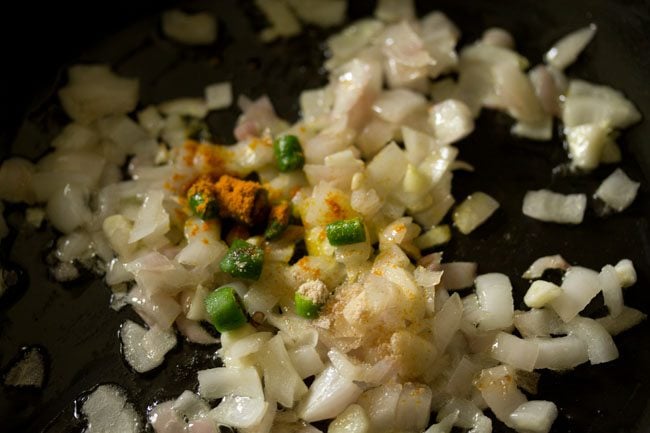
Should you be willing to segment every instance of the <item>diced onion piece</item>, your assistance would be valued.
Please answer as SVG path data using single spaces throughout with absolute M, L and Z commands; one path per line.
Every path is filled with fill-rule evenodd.
M 325 367 L 317 351 L 314 347 L 308 345 L 304 345 L 288 351 L 290 359 L 301 378 L 306 378 L 320 373 Z
M 432 106 L 429 112 L 429 121 L 434 130 L 436 138 L 440 144 L 450 144 L 460 140 L 471 133 L 474 129 L 474 122 L 472 114 L 467 106 L 464 102 L 453 99 L 448 99 Z
M 51 144 L 54 148 L 62 150 L 87 150 L 91 149 L 97 145 L 100 138 L 95 129 L 89 126 L 88 126 L 73 122 L 64 127 L 63 131 L 53 140 Z
M 80 410 L 87 420 L 87 426 L 84 431 L 90 433 L 112 433 L 116 432 L 125 433 L 135 433 L 140 432 L 142 428 L 140 419 L 132 404 L 128 402 L 125 392 L 120 388 L 114 385 L 99 385 L 85 400 Z
M 624 306 L 618 316 L 614 317 L 609 315 L 595 320 L 602 325 L 611 335 L 615 336 L 637 325 L 647 318 L 647 315 L 640 311 L 630 307 Z
M 582 317 L 577 317 L 567 324 L 567 328 L 570 334 L 575 336 L 580 339 L 586 344 L 589 360 L 591 364 L 598 364 L 608 362 L 618 358 L 619 354 L 618 350 L 611 336 L 603 326 L 593 319 Z
M 129 243 L 133 243 L 146 238 L 153 239 L 161 237 L 170 229 L 170 218 L 163 206 L 164 195 L 163 191 L 158 191 L 154 190 L 149 192 L 145 198 L 139 211 L 132 230 L 129 236 Z
M 561 295 L 563 289 L 552 283 L 541 280 L 537 280 L 532 283 L 524 297 L 524 301 L 527 306 L 531 308 L 541 308 Z
M 620 280 L 622 287 L 626 288 L 635 284 L 637 280 L 637 274 L 633 264 L 631 260 L 627 259 L 622 259 L 615 265 L 615 269 Z
M 483 314 L 479 322 L 479 328 L 483 330 L 490 330 L 505 329 L 512 325 L 514 316 L 514 303 L 512 295 L 512 287 L 510 281 L 506 275 L 495 273 L 491 273 L 478 276 L 475 281 L 476 293 L 478 297 L 479 307 Z
M 476 385 L 486 403 L 496 416 L 496 417 L 507 425 L 510 425 L 510 415 L 520 406 L 527 401 L 526 397 L 517 387 L 512 369 L 506 366 L 502 365 L 501 366 L 485 369 L 481 373 L 477 380 Z
M 481 410 L 472 402 L 463 398 L 453 397 L 437 412 L 437 420 L 440 422 L 450 415 L 456 415 L 456 421 L 454 422 L 454 426 L 470 429 L 471 428 L 475 428 L 480 418 L 486 418 L 483 415 Z
M 10 202 L 18 202 L 33 203 L 36 199 L 32 184 L 32 177 L 35 170 L 34 164 L 25 159 L 17 157 L 13 157 L 2 162 L 0 166 L 0 199 Z
M 477 373 L 481 370 L 480 366 L 469 359 L 468 356 L 463 356 L 461 360 L 456 364 L 445 386 L 445 391 L 452 395 L 464 397 L 468 396 L 473 389 L 473 382 Z
M 595 124 L 604 125 L 610 128 L 625 128 L 641 120 L 641 114 L 637 109 L 622 93 L 607 86 L 596 85 L 582 80 L 571 80 L 567 90 L 562 112 L 562 117 L 565 127 L 573 127 L 586 124 Z
M 165 125 L 165 119 L 161 115 L 156 107 L 151 105 L 137 113 L 138 124 L 143 128 L 153 137 L 158 137 L 160 133 L 163 129 Z
M 252 367 L 245 368 L 229 367 L 220 367 L 211 369 L 198 371 L 199 393 L 204 399 L 211 400 L 230 395 L 248 397 L 256 399 L 264 399 L 261 381 L 258 373 L 256 369 Z
M 393 141 L 374 157 L 366 167 L 366 173 L 369 179 L 373 184 L 376 191 L 385 194 L 395 188 L 401 181 L 407 170 L 408 162 L 404 153 Z
M 518 122 L 512 127 L 511 132 L 513 135 L 539 141 L 546 141 L 551 140 L 553 133 L 553 121 L 551 115 L 543 116 L 543 119 L 538 122 L 533 124 L 524 122 Z
M 528 76 L 522 72 L 519 66 L 511 63 L 498 63 L 492 67 L 492 75 L 494 78 L 494 87 L 496 95 L 496 105 L 505 109 L 509 115 L 521 122 L 531 125 L 537 125 L 544 121 L 545 114 L 534 88 Z
M 514 39 L 510 33 L 504 29 L 496 27 L 492 27 L 484 31 L 481 40 L 483 43 L 509 49 L 515 49 L 515 44 Z
M 537 337 L 550 337 L 551 334 L 556 334 L 563 330 L 563 323 L 554 311 L 550 309 L 532 309 L 524 312 L 520 311 L 515 312 L 514 319 L 514 325 L 522 336 L 526 338 Z
M 233 101 L 232 90 L 232 86 L 230 82 L 223 82 L 209 85 L 204 89 L 205 103 L 208 110 L 219 110 L 231 106 Z
M 534 369 L 568 370 L 586 362 L 589 360 L 586 343 L 576 336 L 570 335 L 565 337 L 545 338 L 538 338 L 532 339 L 538 346 L 538 357 Z
M 425 232 L 418 237 L 414 239 L 414 245 L 420 249 L 426 249 L 441 245 L 447 243 L 451 238 L 451 231 L 448 225 L 443 225 L 435 226 Z
M 554 403 L 549 401 L 533 400 L 520 405 L 510 416 L 510 424 L 518 431 L 523 431 L 533 433 L 548 433 L 553 423 L 557 417 L 558 413 L 557 407 Z
M 64 233 L 72 233 L 75 229 L 91 222 L 92 216 L 91 212 L 87 204 L 88 192 L 86 187 L 76 184 L 67 184 L 49 199 L 46 209 L 47 215 L 52 225 Z
M 469 234 L 488 219 L 499 207 L 499 203 L 490 196 L 482 192 L 475 192 L 467 197 L 461 204 L 457 206 L 453 214 L 454 225 L 458 228 L 461 233 L 465 234 Z
M 149 410 L 148 419 L 155 433 L 171 433 L 185 430 L 185 422 L 173 408 L 173 401 L 164 401 L 166 402 L 157 403 Z
M 601 271 L 599 275 L 600 287 L 603 294 L 605 304 L 609 311 L 610 316 L 615 317 L 621 313 L 623 308 L 623 300 L 622 285 L 615 268 L 610 265 L 606 265 Z
M 117 76 L 105 65 L 75 65 L 68 70 L 69 84 L 59 91 L 59 97 L 66 113 L 73 119 L 83 124 L 88 124 L 97 119 L 108 115 L 129 113 L 136 107 L 138 100 L 139 85 L 137 79 L 130 79 Z
M 402 20 L 409 20 L 415 18 L 415 6 L 413 0 L 379 0 L 375 10 L 374 15 L 379 19 L 386 22 L 394 22 Z
M 207 115 L 208 109 L 206 102 L 201 98 L 177 98 L 161 103 L 158 107 L 162 113 L 168 116 L 173 115 L 190 116 L 198 118 L 203 118 Z
M 550 303 L 551 307 L 557 312 L 564 322 L 568 322 L 578 315 L 600 291 L 601 285 L 598 273 L 590 269 L 575 266 L 568 269 L 565 275 L 561 286 L 562 292 L 559 296 Z
M 255 4 L 264 14 L 272 26 L 263 31 L 260 36 L 263 42 L 268 42 L 280 37 L 289 37 L 294 36 L 300 33 L 302 29 L 299 22 L 286 3 L 280 0 L 256 0 Z
M 478 266 L 476 262 L 451 262 L 442 264 L 438 267 L 443 271 L 442 279 L 441 282 L 445 289 L 450 290 L 458 290 L 468 288 L 472 286 L 476 277 L 477 269 Z
M 375 102 L 372 107 L 373 111 L 382 119 L 392 123 L 400 123 L 413 112 L 426 106 L 426 99 L 421 95 L 407 89 L 395 89 L 382 92 Z
M 375 431 L 384 429 L 388 430 L 395 427 L 395 420 L 397 408 L 402 390 L 402 385 L 398 383 L 391 383 L 378 386 L 366 391 L 359 399 L 358 403 L 364 408 L 370 420 L 371 427 L 369 431 Z
M 618 212 L 620 212 L 628 207 L 635 200 L 640 183 L 632 181 L 621 168 L 618 168 L 603 181 L 595 193 L 595 197 L 599 198 L 605 202 L 607 206 Z
M 554 67 L 560 70 L 564 69 L 575 61 L 578 56 L 590 42 L 596 33 L 596 26 L 594 23 L 566 35 L 556 42 L 551 49 L 545 53 L 544 58 L 545 62 Z
M 419 432 L 424 430 L 429 422 L 432 393 L 431 389 L 426 385 L 407 382 L 403 385 L 401 394 L 397 403 L 394 423 L 405 431 L 415 431 Z
M 341 24 L 345 19 L 347 3 L 346 0 L 287 0 L 298 17 L 304 22 L 314 24 L 323 27 L 329 27 Z
M 519 338 L 513 335 L 501 331 L 497 336 L 494 343 L 491 348 L 491 356 L 495 359 L 503 363 L 525 371 L 533 371 L 538 357 L 538 346 L 533 342 Z
M 162 29 L 166 36 L 176 41 L 190 45 L 208 45 L 215 42 L 217 35 L 217 24 L 215 18 L 212 14 L 205 12 L 190 14 L 189 14 L 176 9 L 167 11 L 162 14 Z
M 327 366 L 315 379 L 310 387 L 308 392 L 300 403 L 296 411 L 300 418 L 308 422 L 312 422 L 336 417 L 350 404 L 357 400 L 362 391 L 356 384 L 342 376 L 334 366 Z
M 370 422 L 363 408 L 356 404 L 352 404 L 340 414 L 329 424 L 327 432 L 330 433 L 370 433 Z
M 608 140 L 608 136 L 610 129 L 605 124 L 586 124 L 565 128 L 565 135 L 572 166 L 584 170 L 591 170 L 597 167 L 601 159 L 604 147 Z
M 570 265 L 564 260 L 562 256 L 558 254 L 558 255 L 547 256 L 541 257 L 535 260 L 531 266 L 526 270 L 522 276 L 522 278 L 527 279 L 534 279 L 542 277 L 543 273 L 548 269 L 559 269 L 564 270 L 568 269 Z
M 433 327 L 434 340 L 439 352 L 444 353 L 448 345 L 456 332 L 460 328 L 463 310 L 463 305 L 459 296 L 456 292 L 445 302 L 440 310 L 436 314 L 434 318 Z
M 293 407 L 295 401 L 298 400 L 309 391 L 292 364 L 281 336 L 277 334 L 267 342 L 259 352 L 258 359 L 263 369 L 265 390 L 265 395 L 268 400 L 276 401 L 286 407 Z
M 565 195 L 542 189 L 544 190 L 528 191 L 524 197 L 522 209 L 523 214 L 527 216 L 541 221 L 565 224 L 578 224 L 582 222 L 587 202 L 586 194 L 573 194 Z
M 226 396 L 221 400 L 220 404 L 209 412 L 208 416 L 218 423 L 224 425 L 236 428 L 249 428 L 258 424 L 264 416 L 268 408 L 269 403 L 265 402 L 263 399 L 237 396 Z
M 155 327 L 148 330 L 137 324 L 127 319 L 123 324 L 120 330 L 120 336 L 122 341 L 123 353 L 127 362 L 133 369 L 139 373 L 143 373 L 151 370 L 159 366 L 163 362 L 165 354 L 173 348 L 176 344 L 176 337 L 172 330 L 163 330 Z
M 174 401 L 172 403 L 172 409 L 188 420 L 200 419 L 206 416 L 210 409 L 209 404 L 192 391 L 186 390 Z

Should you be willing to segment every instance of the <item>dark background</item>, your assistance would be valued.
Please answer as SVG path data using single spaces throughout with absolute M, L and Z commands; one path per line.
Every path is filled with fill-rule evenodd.
M 40 156 L 66 120 L 53 92 L 65 82 L 65 66 L 78 62 L 109 62 L 119 73 L 141 78 L 141 104 L 155 103 L 175 96 L 200 96 L 206 83 L 232 80 L 235 93 L 255 97 L 268 93 L 281 116 L 294 121 L 297 115 L 297 97 L 301 89 L 318 86 L 326 79 L 318 71 L 323 58 L 319 48 L 326 33 L 312 28 L 293 40 L 263 46 L 255 37 L 265 21 L 250 3 L 233 0 L 183 2 L 118 0 L 87 2 L 22 2 L 11 6 L 3 4 L 0 19 L 0 159 L 11 152 L 33 158 Z M 21 347 L 36 345 L 46 352 L 49 372 L 43 391 L 0 389 L 0 432 L 74 432 L 83 430 L 83 423 L 74 418 L 74 400 L 98 383 L 111 382 L 123 385 L 142 414 L 150 403 L 177 396 L 183 389 L 196 387 L 195 370 L 217 365 L 213 351 L 181 342 L 158 370 L 142 376 L 131 373 L 119 356 L 118 327 L 126 317 L 135 318 L 129 308 L 117 313 L 108 308 L 109 290 L 92 276 L 63 286 L 50 280 L 45 262 L 55 235 L 47 228 L 35 231 L 23 226 L 19 206 L 10 206 L 5 214 L 14 231 L 0 246 L 0 262 L 22 271 L 20 284 L 0 300 L 0 370 L 9 366 Z M 476 174 L 458 173 L 454 180 L 454 195 L 459 198 L 480 189 L 495 197 L 503 205 L 494 217 L 469 236 L 455 235 L 444 258 L 479 261 L 479 272 L 501 271 L 511 276 L 519 303 L 527 285 L 518 277 L 536 257 L 560 252 L 568 261 L 597 269 L 627 256 L 638 266 L 639 283 L 625 292 L 626 304 L 650 312 L 650 251 L 649 232 L 650 122 L 646 121 L 630 130 L 621 140 L 625 149 L 623 168 L 635 180 L 645 180 L 636 202 L 625 213 L 607 218 L 598 217 L 597 204 L 591 202 L 584 224 L 574 227 L 546 224 L 525 218 L 519 209 L 526 189 L 551 188 L 560 192 L 591 192 L 614 168 L 604 166 L 588 176 L 551 175 L 554 168 L 567 161 L 559 137 L 551 143 L 536 143 L 510 137 L 510 119 L 488 111 L 479 118 L 477 132 L 459 144 L 461 158 L 476 166 Z M 534 65 L 555 39 L 592 21 L 599 26 L 598 35 L 568 74 L 613 86 L 625 92 L 647 118 L 650 114 L 650 4 L 647 0 L 497 1 L 444 0 L 418 3 L 420 14 L 436 7 L 449 15 L 461 28 L 464 42 L 476 39 L 487 26 L 503 26 L 515 36 L 519 49 Z M 543 373 L 538 398 L 554 400 L 561 410 L 552 432 L 637 433 L 650 431 L 649 324 L 644 324 L 616 338 L 622 358 L 606 365 L 584 366 L 566 374 Z M 159 31 L 158 12 L 173 3 L 191 9 L 213 10 L 219 18 L 219 39 L 213 47 L 189 49 L 164 39 Z M 211 114 L 208 120 L 218 140 L 231 141 L 236 109 Z M 350 16 L 359 17 L 372 12 L 372 2 L 351 1 Z M 497 423 L 494 431 L 507 431 Z

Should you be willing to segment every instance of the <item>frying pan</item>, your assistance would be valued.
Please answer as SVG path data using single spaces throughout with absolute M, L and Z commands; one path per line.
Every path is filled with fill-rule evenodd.
M 326 80 L 319 70 L 322 59 L 321 45 L 327 31 L 309 28 L 301 37 L 264 46 L 255 37 L 265 22 L 252 3 L 232 0 L 186 2 L 179 5 L 190 10 L 212 10 L 219 18 L 219 39 L 213 47 L 188 49 L 163 38 L 158 25 L 159 12 L 176 3 L 168 0 L 115 0 L 78 3 L 62 1 L 39 5 L 35 2 L 22 1 L 17 12 L 4 10 L 2 87 L 0 97 L 0 158 L 12 153 L 32 158 L 41 156 L 66 119 L 54 93 L 65 81 L 64 67 L 76 62 L 102 62 L 111 64 L 119 73 L 141 78 L 141 104 L 156 103 L 175 96 L 201 95 L 205 84 L 227 80 L 233 83 L 234 93 L 256 97 L 268 92 L 281 117 L 297 119 L 297 97 L 302 89 L 319 86 Z M 42 392 L 4 388 L 0 394 L 0 430 L 7 432 L 82 432 L 84 423 L 76 417 L 75 399 L 99 383 L 116 383 L 124 387 L 141 414 L 149 404 L 177 396 L 182 390 L 196 388 L 195 370 L 220 365 L 213 351 L 181 341 L 158 370 L 140 376 L 130 371 L 119 355 L 118 326 L 127 318 L 136 318 L 128 307 L 116 313 L 108 308 L 109 291 L 98 278 L 88 275 L 77 282 L 61 285 L 49 279 L 46 262 L 56 236 L 50 228 L 30 229 L 23 224 L 19 206 L 9 206 L 5 213 L 13 231 L 0 247 L 0 262 L 19 271 L 19 283 L 0 300 L 0 368 L 7 368 L 23 346 L 38 346 L 46 355 L 48 375 Z M 625 292 L 626 304 L 650 312 L 650 246 L 649 237 L 650 121 L 646 120 L 623 135 L 624 153 L 623 169 L 634 179 L 644 182 L 635 203 L 622 214 L 601 218 L 591 202 L 584 224 L 574 227 L 546 224 L 521 216 L 522 195 L 529 189 L 550 188 L 560 192 L 592 192 L 612 168 L 603 166 L 588 176 L 568 176 L 552 170 L 567 161 L 558 135 L 551 143 L 537 143 L 509 136 L 511 119 L 486 111 L 477 122 L 477 131 L 459 144 L 462 159 L 476 166 L 476 172 L 455 174 L 454 195 L 459 198 L 479 189 L 495 197 L 502 205 L 496 215 L 469 236 L 456 235 L 445 251 L 445 260 L 479 261 L 481 272 L 504 272 L 513 278 L 516 308 L 523 308 L 524 282 L 518 277 L 537 256 L 560 253 L 571 262 L 597 269 L 627 256 L 636 264 L 640 282 Z M 650 0 L 498 1 L 440 0 L 417 3 L 420 14 L 435 8 L 444 11 L 463 31 L 463 42 L 475 40 L 489 26 L 503 26 L 515 36 L 520 51 L 535 64 L 551 43 L 567 32 L 594 21 L 598 26 L 598 35 L 568 74 L 619 88 L 633 100 L 647 119 L 650 115 Z M 615 338 L 621 354 L 620 359 L 604 365 L 580 367 L 566 374 L 543 372 L 537 398 L 554 400 L 561 411 L 552 432 L 639 433 L 650 431 L 650 327 L 647 322 Z M 231 142 L 236 109 L 210 114 L 208 121 L 218 142 Z M 372 13 L 374 2 L 351 0 L 349 17 L 358 18 Z M 590 313 L 602 315 L 602 302 L 595 301 Z M 509 431 L 496 421 L 494 432 Z

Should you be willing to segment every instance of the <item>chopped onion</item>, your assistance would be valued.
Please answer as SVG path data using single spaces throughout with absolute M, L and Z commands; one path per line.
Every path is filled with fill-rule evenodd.
M 475 404 L 468 400 L 456 397 L 451 397 L 437 413 L 437 421 L 440 422 L 445 418 L 451 415 L 455 415 L 456 420 L 453 424 L 456 426 L 469 429 L 475 428 L 478 423 L 480 418 L 487 418 L 482 415 L 482 412 Z
M 584 170 L 591 170 L 597 167 L 601 159 L 604 147 L 608 140 L 608 135 L 611 129 L 605 124 L 597 124 L 584 124 L 573 127 L 569 127 L 565 128 L 565 133 L 569 155 L 572 161 L 572 166 Z
M 373 111 L 381 118 L 387 122 L 396 123 L 400 123 L 413 112 L 425 107 L 426 103 L 426 99 L 422 95 L 406 89 L 394 89 L 382 92 L 372 106 Z
M 542 189 L 537 191 L 528 191 L 525 196 L 523 201 L 522 212 L 527 216 L 541 221 L 565 224 L 578 224 L 582 222 L 586 207 L 587 199 L 585 194 L 573 194 L 565 195 Z
M 162 29 L 167 37 L 181 43 L 191 45 L 208 45 L 214 43 L 217 37 L 217 24 L 215 18 L 212 14 L 205 12 L 190 14 L 189 14 L 176 9 L 167 11 L 162 14 Z
M 636 271 L 633 264 L 631 260 L 627 259 L 622 259 L 615 265 L 615 269 L 621 283 L 622 287 L 626 288 L 635 284 L 637 280 L 637 276 Z
M 303 21 L 307 23 L 315 24 L 322 27 L 329 27 L 339 25 L 346 19 L 347 0 L 287 0 L 298 17 Z
M 590 269 L 575 266 L 568 269 L 565 274 L 561 287 L 562 293 L 550 303 L 551 307 L 557 312 L 564 322 L 568 322 L 578 315 L 600 291 L 601 285 L 598 273 Z
M 164 102 L 158 106 L 159 110 L 164 114 L 168 116 L 173 115 L 189 116 L 199 118 L 204 118 L 207 114 L 209 108 L 207 105 L 205 100 L 201 98 L 179 98 Z
M 210 408 L 208 404 L 196 394 L 186 389 L 172 404 L 173 410 L 180 414 L 189 421 L 204 418 L 208 413 Z
M 538 355 L 538 346 L 533 342 L 503 332 L 499 332 L 491 349 L 491 356 L 495 359 L 503 363 L 525 371 L 532 371 L 536 363 Z
M 557 254 L 558 255 L 547 256 L 541 257 L 535 260 L 522 276 L 522 278 L 527 279 L 536 279 L 542 277 L 545 271 L 549 269 L 559 269 L 564 270 L 568 269 L 570 265 L 565 261 L 561 255 Z
M 616 317 L 609 315 L 595 320 L 604 327 L 611 335 L 615 336 L 637 325 L 647 318 L 647 315 L 631 307 L 623 306 L 622 311 Z
M 479 307 L 484 314 L 479 322 L 479 328 L 483 330 L 490 330 L 505 329 L 512 325 L 514 316 L 514 310 L 512 294 L 512 287 L 509 278 L 502 274 L 495 273 L 479 275 L 475 280 L 476 292 L 478 297 Z
M 473 384 L 476 374 L 482 369 L 479 365 L 471 361 L 467 356 L 463 356 L 461 360 L 456 364 L 445 386 L 445 391 L 451 395 L 462 397 L 468 397 L 474 387 Z
M 352 404 L 347 408 L 332 421 L 328 427 L 328 433 L 368 433 L 370 428 L 370 422 L 363 408 L 356 404 Z
M 536 338 L 532 339 L 538 346 L 538 355 L 534 369 L 569 370 L 589 360 L 587 346 L 584 341 L 576 336 L 570 335 L 565 337 L 545 338 Z
M 136 220 L 129 236 L 129 243 L 133 243 L 145 239 L 155 240 L 162 237 L 169 230 L 170 224 L 169 216 L 163 207 L 164 193 L 161 191 L 150 191 L 145 198 L 139 211 Z
M 448 99 L 432 106 L 429 112 L 429 121 L 434 130 L 436 138 L 440 144 L 450 144 L 460 140 L 471 133 L 474 129 L 474 123 L 472 114 L 467 106 L 464 102 L 453 99 Z
M 524 301 L 527 306 L 533 308 L 541 308 L 554 300 L 562 294 L 562 289 L 556 285 L 546 281 L 538 280 L 533 282 L 527 291 L 524 297 Z
M 538 309 L 534 308 L 526 312 L 516 311 L 514 317 L 514 325 L 522 336 L 526 338 L 537 337 L 549 337 L 553 334 L 562 333 L 564 328 L 563 323 L 554 311 L 550 309 Z
M 130 320 L 126 320 L 123 324 L 120 330 L 120 335 L 122 342 L 122 349 L 125 359 L 132 368 L 139 373 L 143 373 L 151 370 L 159 366 L 163 362 L 165 354 L 173 348 L 176 344 L 176 338 L 173 331 L 160 329 L 155 327 L 148 330 Z
M 484 31 L 482 37 L 481 41 L 486 44 L 511 49 L 515 49 L 515 44 L 514 40 L 512 36 L 509 32 L 504 29 L 496 27 L 492 27 Z
M 441 283 L 448 290 L 458 290 L 468 288 L 472 286 L 476 277 L 477 268 L 478 266 L 476 262 L 453 262 L 441 264 L 439 267 L 443 272 Z
M 557 407 L 553 402 L 537 400 L 524 403 L 511 413 L 509 423 L 518 431 L 524 431 L 532 433 L 548 433 L 553 423 L 557 417 L 558 413 Z
M 177 413 L 173 410 L 173 401 L 166 401 L 155 405 L 150 411 L 148 417 L 152 427 L 156 433 L 173 433 L 185 431 L 185 423 Z
M 165 121 L 155 106 L 151 105 L 137 113 L 138 124 L 148 132 L 150 136 L 154 137 L 158 137 L 165 125 Z
M 402 385 L 398 383 L 384 384 L 377 387 L 366 391 L 359 399 L 358 404 L 364 408 L 370 420 L 371 427 L 370 431 L 390 430 L 394 425 L 398 403 L 402 392 Z
M 617 212 L 620 212 L 628 207 L 635 199 L 640 183 L 632 181 L 620 168 L 618 168 L 603 181 L 595 193 L 595 197 L 599 198 L 605 202 L 609 207 Z
M 562 70 L 574 62 L 579 55 L 593 38 L 596 32 L 596 25 L 592 23 L 588 26 L 575 31 L 565 36 L 555 43 L 551 49 L 547 51 L 544 57 L 545 62 L 558 69 Z
M 53 195 L 48 202 L 46 209 L 47 214 L 50 221 L 54 227 L 64 233 L 72 233 L 75 229 L 91 222 L 92 216 L 91 212 L 87 204 L 88 196 L 88 192 L 85 187 L 75 184 L 68 184 Z
M 310 399 L 307 388 L 292 364 L 281 336 L 277 335 L 272 338 L 263 346 L 258 355 L 258 359 L 262 367 L 263 372 L 266 398 L 277 402 L 288 408 L 293 407 L 294 403 L 306 394 L 306 400 Z M 307 421 L 307 418 L 301 417 Z
M 220 341 L 211 335 L 196 321 L 188 319 L 184 315 L 179 315 L 175 322 L 180 333 L 187 338 L 187 340 L 193 343 L 204 345 L 211 345 L 216 344 Z
M 265 414 L 268 409 L 269 404 L 262 399 L 236 396 L 226 396 L 221 401 L 219 405 L 210 411 L 209 417 L 219 424 L 237 428 L 250 428 L 260 423 Z
M 132 404 L 128 402 L 125 392 L 120 388 L 114 385 L 100 385 L 86 398 L 82 405 L 81 410 L 87 421 L 87 426 L 84 431 L 90 433 L 137 433 L 141 431 L 142 427 L 140 419 L 135 410 Z
M 447 347 L 457 330 L 459 330 L 461 322 L 463 310 L 463 305 L 458 294 L 455 293 L 445 302 L 440 310 L 435 314 L 433 325 L 434 340 L 439 352 L 443 354 Z
M 608 362 L 618 358 L 619 353 L 611 336 L 603 326 L 593 319 L 582 317 L 576 317 L 566 325 L 570 335 L 574 335 L 585 343 L 589 360 L 591 364 L 598 364 Z
M 475 192 L 467 197 L 461 204 L 456 207 L 453 216 L 454 224 L 462 234 L 469 234 L 488 219 L 499 207 L 499 203 L 490 196 L 482 192 Z
M 417 384 L 407 382 L 403 385 L 401 394 L 397 403 L 395 414 L 394 424 L 401 427 L 406 431 L 415 431 L 419 432 L 424 430 L 428 424 L 431 410 L 430 410 L 432 395 L 432 391 L 427 385 Z
M 413 0 L 379 0 L 375 10 L 374 15 L 379 19 L 386 22 L 394 22 L 402 20 L 412 20 L 415 16 L 415 6 Z
M 299 405 L 296 411 L 300 418 L 308 422 L 312 422 L 336 417 L 350 404 L 357 400 L 362 391 L 360 387 L 355 384 L 341 375 L 336 368 L 330 365 L 318 375 L 310 387 L 308 392 Z
M 622 285 L 615 268 L 611 265 L 606 265 L 601 271 L 599 275 L 600 287 L 604 298 L 604 302 L 608 309 L 610 316 L 615 317 L 621 313 L 623 308 L 623 300 Z
M 291 37 L 300 33 L 302 29 L 300 23 L 290 9 L 286 3 L 280 0 L 256 0 L 255 4 L 264 14 L 272 26 L 263 31 L 260 36 L 263 42 L 269 42 L 279 37 Z
M 220 367 L 211 369 L 198 371 L 199 391 L 200 396 L 207 400 L 212 400 L 227 396 L 236 396 L 249 397 L 253 399 L 264 399 L 261 380 L 259 375 L 256 369 L 252 367 L 243 368 L 231 367 Z
M 525 396 L 517 387 L 514 377 L 514 372 L 507 366 L 501 365 L 501 366 L 485 369 L 481 373 L 477 380 L 476 385 L 485 401 L 496 417 L 507 425 L 511 425 L 510 416 L 517 408 L 527 401 Z
M 232 105 L 232 87 L 230 82 L 224 82 L 222 83 L 217 83 L 209 85 L 205 88 L 205 104 L 208 110 L 217 110 L 226 108 Z

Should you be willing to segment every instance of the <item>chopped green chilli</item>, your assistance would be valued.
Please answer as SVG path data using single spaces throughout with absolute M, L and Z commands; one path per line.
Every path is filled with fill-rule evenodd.
M 247 321 L 246 316 L 241 306 L 234 289 L 228 286 L 224 286 L 217 289 L 208 295 L 205 300 L 205 307 L 211 322 L 216 329 L 220 332 L 230 331 L 238 328 L 244 325 Z
M 190 208 L 195 215 L 204 220 L 216 218 L 218 214 L 218 206 L 216 200 L 213 195 L 196 192 L 188 198 L 188 203 Z
M 282 172 L 287 172 L 300 169 L 302 168 L 305 162 L 304 154 L 299 139 L 293 135 L 285 135 L 275 139 L 273 145 L 273 149 L 277 167 Z
M 302 317 L 313 319 L 318 317 L 322 305 L 318 304 L 301 294 L 296 292 L 294 297 L 296 314 Z
M 291 205 L 287 202 L 283 202 L 271 208 L 267 229 L 264 234 L 265 238 L 269 240 L 272 240 L 278 237 L 285 231 L 288 226 L 291 214 Z
M 338 246 L 352 244 L 366 241 L 365 227 L 363 222 L 360 217 L 349 219 L 336 221 L 327 225 L 326 228 L 326 232 L 327 238 L 331 245 Z
M 264 253 L 262 249 L 258 247 L 240 239 L 235 239 L 231 245 L 226 255 L 220 262 L 220 269 L 224 272 L 229 274 L 237 278 L 244 278 L 254 280 L 259 279 L 262 271 L 264 257 Z

